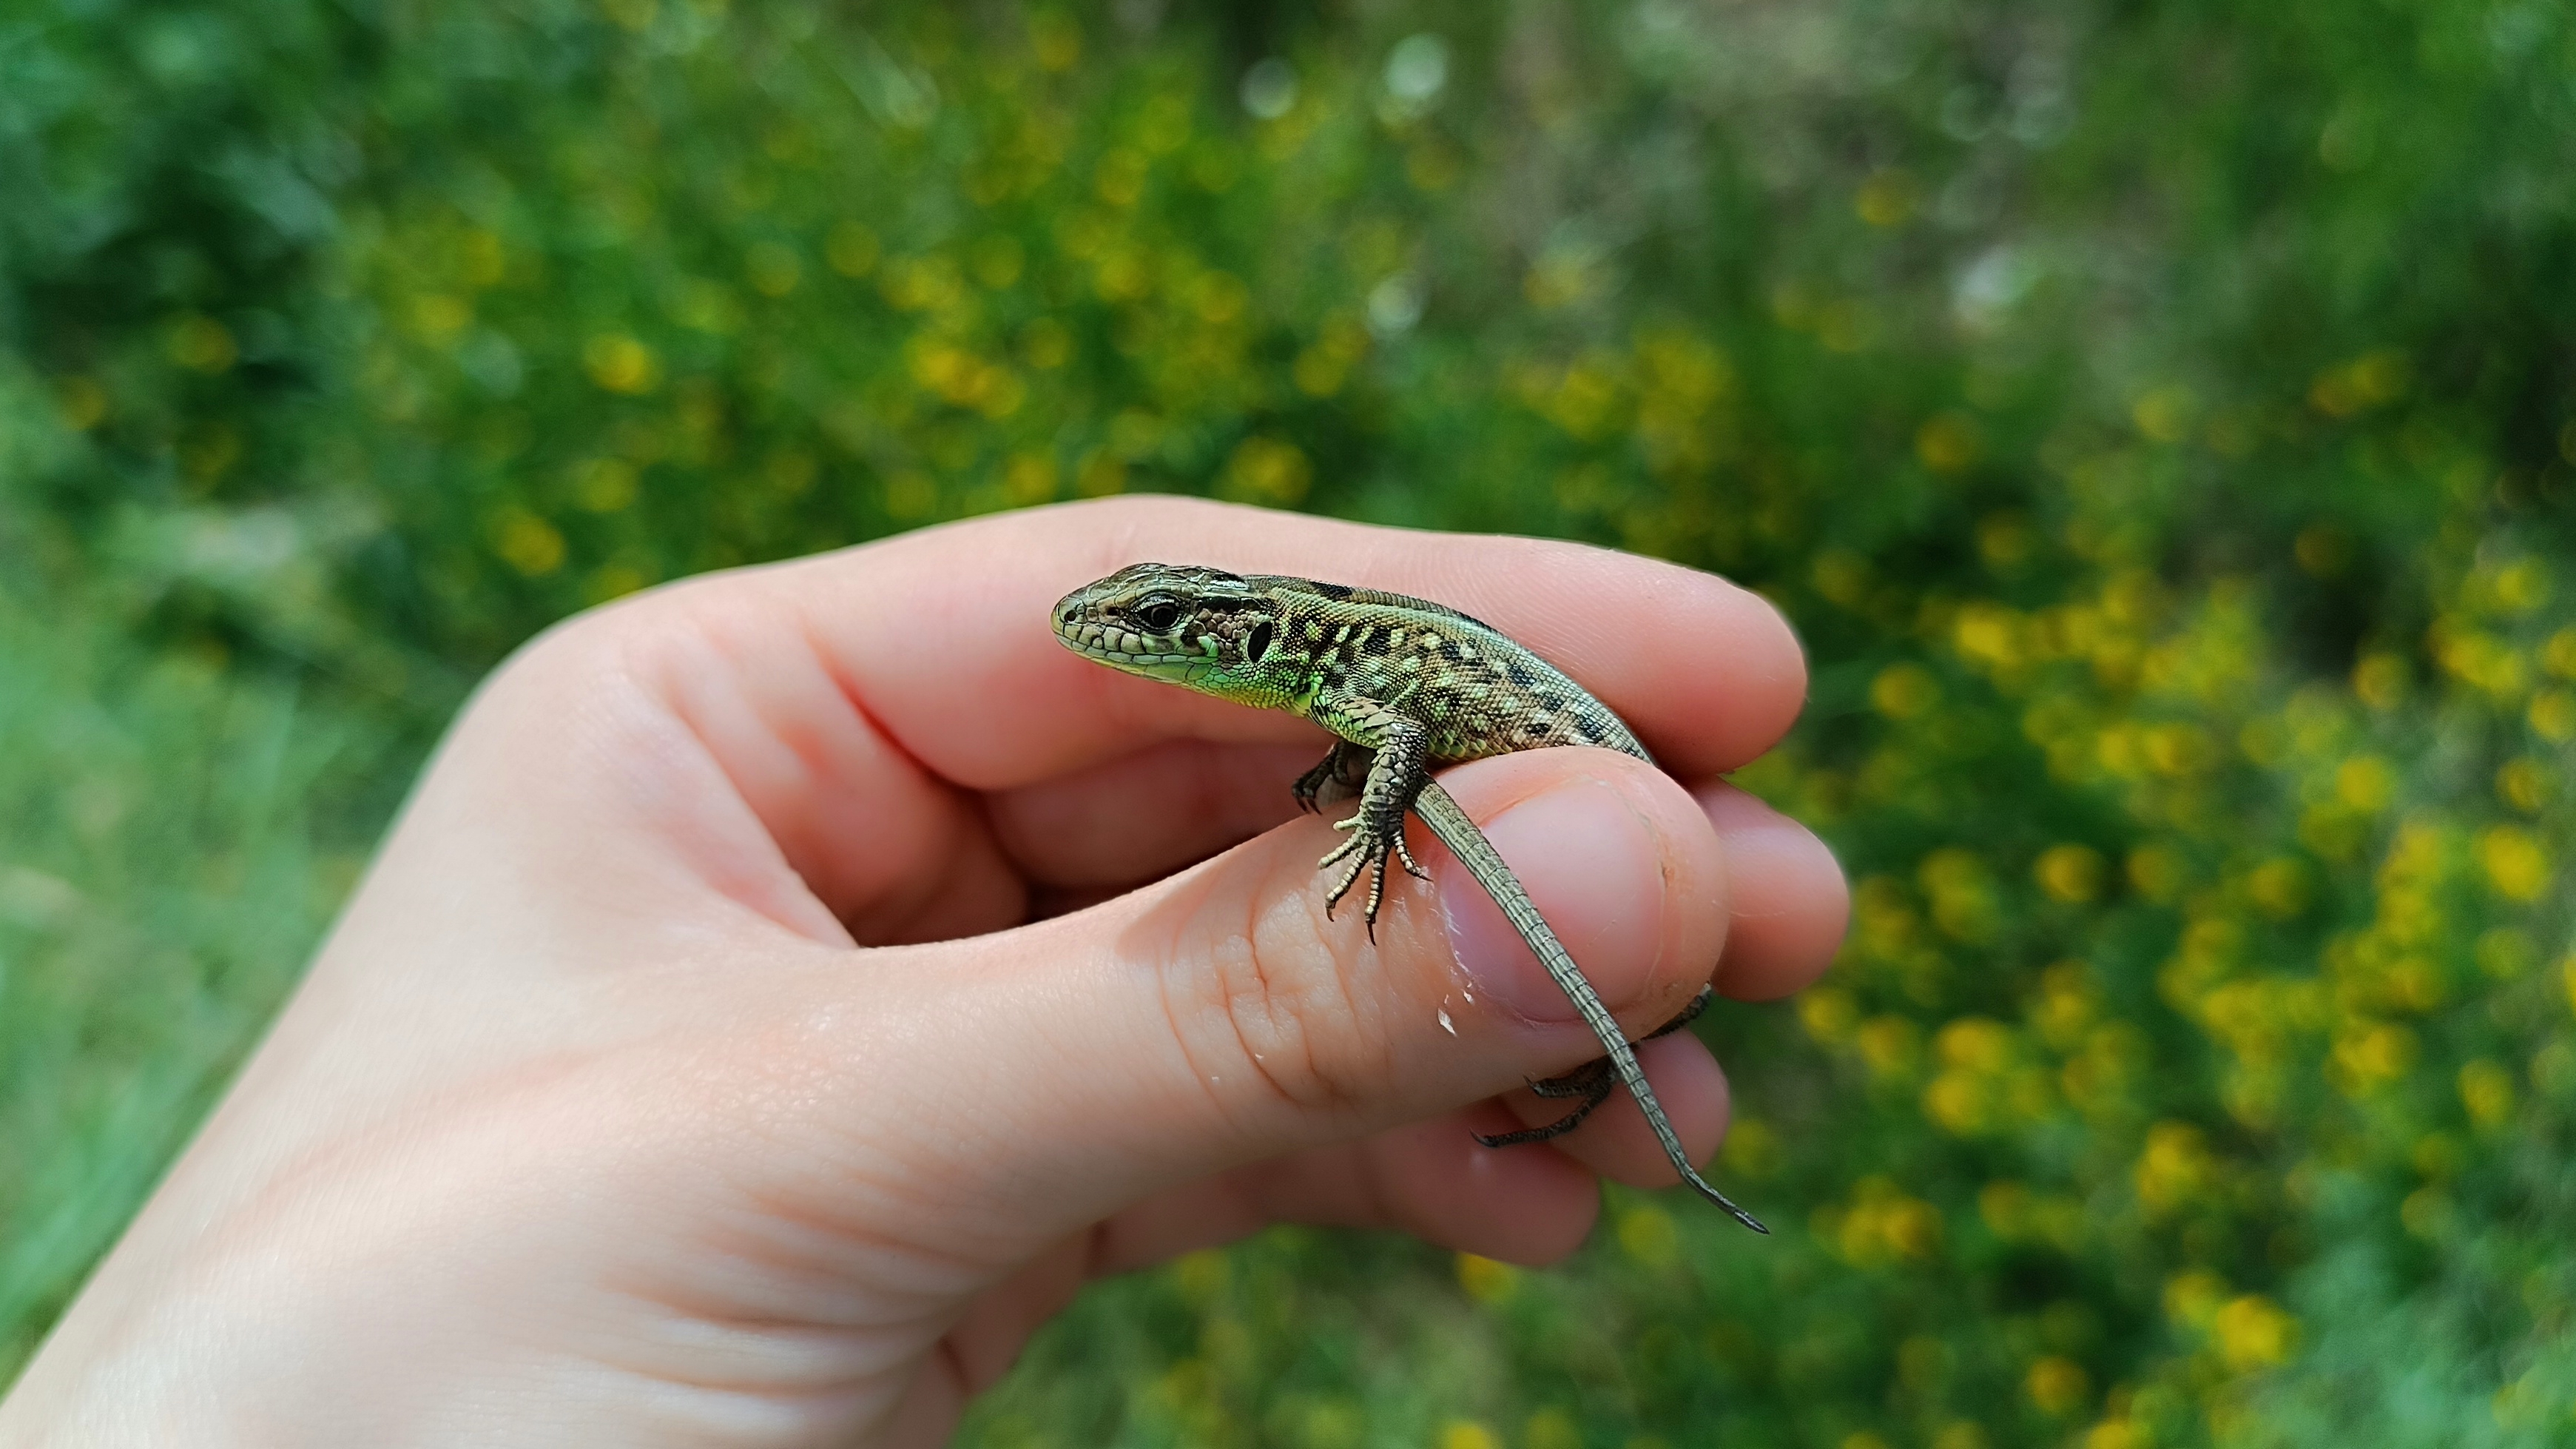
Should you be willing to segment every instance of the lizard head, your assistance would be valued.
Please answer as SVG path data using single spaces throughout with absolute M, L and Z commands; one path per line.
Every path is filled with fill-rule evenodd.
M 1073 592 L 1056 603 L 1051 621 L 1058 640 L 1079 654 L 1122 671 L 1181 684 L 1215 694 L 1232 695 L 1257 686 L 1260 662 L 1270 651 L 1280 613 L 1279 602 L 1244 577 L 1207 567 L 1139 562 Z

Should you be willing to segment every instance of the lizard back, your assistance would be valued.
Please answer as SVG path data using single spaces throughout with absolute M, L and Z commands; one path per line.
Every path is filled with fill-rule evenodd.
M 1650 758 L 1623 721 L 1579 684 L 1526 647 L 1461 611 L 1407 596 L 1283 576 L 1254 576 L 1243 582 L 1280 605 L 1273 660 L 1301 670 L 1313 684 L 1301 696 L 1308 701 L 1326 689 L 1358 695 L 1419 720 L 1432 731 L 1431 752 L 1438 760 L 1457 761 L 1556 745 L 1590 745 Z

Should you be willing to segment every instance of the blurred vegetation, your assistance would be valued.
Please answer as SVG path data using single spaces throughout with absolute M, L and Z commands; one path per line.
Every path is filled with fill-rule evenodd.
M 2566 765 L 2576 730 L 2576 25 L 2539 3 L 1899 5 L 1873 0 L 1075 8 L 626 1 L 0 5 L 0 1365 L 22 1359 L 271 1010 L 432 736 L 481 669 L 550 619 L 659 579 L 1068 495 L 1176 489 L 1409 524 L 1585 537 L 1725 571 L 1776 598 L 1812 645 L 1818 684 L 1800 732 L 1745 782 L 1825 831 L 1860 882 L 1854 940 L 1829 984 L 1790 1004 L 1713 1012 L 1743 1111 L 1720 1170 L 1783 1234 L 1761 1241 L 1686 1203 L 1617 1192 L 1598 1240 L 1566 1269 L 1530 1273 L 1389 1240 L 1290 1230 L 1094 1290 L 976 1415 L 976 1445 L 1586 1446 L 2529 1445 L 2576 1443 L 2576 957 L 2568 953 Z

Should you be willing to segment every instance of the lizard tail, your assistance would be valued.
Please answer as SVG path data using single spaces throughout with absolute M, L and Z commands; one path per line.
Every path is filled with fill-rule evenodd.
M 1646 1080 L 1632 1047 L 1599 997 L 1476 823 L 1437 781 L 1426 781 L 1414 803 L 1414 810 L 1465 865 L 1509 919 L 1599 1039 L 1616 1074 L 1633 1095 L 1666 1154 L 1684 1182 L 1753 1231 L 1768 1234 L 1768 1227 L 1704 1179 L 1691 1163 Z

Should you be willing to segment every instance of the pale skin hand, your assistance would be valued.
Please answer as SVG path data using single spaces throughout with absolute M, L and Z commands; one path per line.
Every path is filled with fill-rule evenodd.
M 1051 640 L 1047 606 L 1070 587 L 1147 557 L 1304 575 L 1436 597 L 1485 618 L 1568 667 L 1633 724 L 1671 776 L 1605 750 L 1551 749 L 1466 765 L 1446 775 L 1632 1034 L 1661 1023 L 1715 970 L 1725 996 L 1773 998 L 1813 979 L 1841 937 L 1847 897 L 1829 853 L 1800 829 L 1717 780 L 1787 728 L 1805 688 L 1794 638 L 1759 598 L 1689 570 L 1573 546 L 1385 531 L 1162 499 L 1038 510 L 669 588 L 578 619 L 521 651 L 465 712 L 275 1031 L 0 1410 L 0 1443 L 932 1445 L 1082 1282 L 1288 1221 L 1396 1228 L 1449 1247 L 1534 1264 L 1571 1252 L 1597 1214 L 1596 1175 L 1659 1186 L 1673 1175 L 1624 1095 L 1558 1144 L 1490 1152 L 1469 1140 L 1560 1111 L 1516 1086 L 1594 1056 L 1591 1037 L 1462 871 L 1416 826 L 1416 849 L 1438 880 L 1394 889 L 1372 947 L 1355 919 L 1325 920 L 1314 861 L 1339 837 L 1292 807 L 1286 785 L 1327 743 L 1312 726 L 1100 669 Z M 1703 1045 L 1681 1033 L 1641 1053 L 1685 1144 L 1705 1158 L 1724 1131 L 1725 1084 Z

